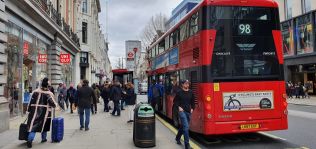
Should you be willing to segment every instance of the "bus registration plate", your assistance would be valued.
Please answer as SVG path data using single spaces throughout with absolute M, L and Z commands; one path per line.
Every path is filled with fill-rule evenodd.
M 241 130 L 251 129 L 255 129 L 259 128 L 259 124 L 244 124 L 240 125 L 240 127 Z

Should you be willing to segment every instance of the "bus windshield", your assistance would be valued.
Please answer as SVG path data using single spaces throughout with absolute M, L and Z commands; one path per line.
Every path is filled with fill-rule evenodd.
M 278 62 L 277 54 L 272 34 L 272 30 L 279 30 L 277 10 L 276 8 L 243 7 L 218 7 L 210 6 L 207 10 L 208 15 L 206 21 L 208 29 L 216 29 L 216 34 L 215 45 L 213 50 L 212 63 L 212 78 L 234 78 L 238 79 L 243 78 L 253 78 L 272 77 L 277 78 L 282 75 L 280 72 L 281 67 Z

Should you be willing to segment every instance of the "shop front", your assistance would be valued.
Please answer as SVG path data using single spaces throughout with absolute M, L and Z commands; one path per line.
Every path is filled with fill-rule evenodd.
M 291 81 L 294 83 L 301 83 L 306 84 L 311 86 L 309 92 L 312 94 L 316 94 L 316 61 L 315 42 L 316 38 L 315 37 L 315 33 L 316 29 L 315 25 L 316 20 L 315 16 L 316 12 L 310 12 L 305 14 L 283 22 L 282 21 L 281 26 L 283 41 L 283 52 L 284 56 L 285 80 L 287 81 Z
M 5 96 L 9 101 L 10 115 L 14 116 L 19 114 L 19 106 L 24 106 L 17 100 L 22 99 L 23 103 L 27 104 L 28 97 L 32 91 L 39 86 L 40 82 L 43 78 L 47 76 L 47 63 L 38 63 L 38 57 L 39 53 L 43 54 L 47 54 L 47 51 L 49 43 L 46 43 L 38 37 L 26 30 L 11 22 L 9 22 L 6 27 L 8 38 L 7 46 L 8 60 L 7 58 L 8 63 L 7 74 L 8 74 L 6 88 L 5 86 L 6 92 Z

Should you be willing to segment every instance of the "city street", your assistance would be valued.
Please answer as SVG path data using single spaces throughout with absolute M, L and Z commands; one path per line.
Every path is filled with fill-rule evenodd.
M 316 131 L 314 126 L 316 123 L 316 107 L 314 106 L 289 104 L 289 129 L 283 131 L 265 132 L 237 135 L 213 136 L 207 139 L 220 141 L 218 142 L 205 142 L 205 139 L 201 139 L 202 136 L 192 135 L 192 140 L 201 148 L 221 148 L 225 149 L 232 148 L 267 148 L 271 149 L 288 148 L 299 148 L 303 149 L 310 148 L 316 148 L 316 143 L 310 140 L 316 140 L 314 133 Z M 133 143 L 132 138 L 132 124 L 126 123 L 127 119 L 127 110 L 122 111 L 122 117 L 114 117 L 107 113 L 101 112 L 102 105 L 99 105 L 99 113 L 91 116 L 91 130 L 87 132 L 78 130 L 78 123 L 79 119 L 77 114 L 69 114 L 69 112 L 58 112 L 59 115 L 65 118 L 65 133 L 64 140 L 60 143 L 40 143 L 40 135 L 38 134 L 33 145 L 34 148 L 69 148 L 80 149 L 101 148 L 105 146 L 112 148 L 122 149 L 129 148 L 136 148 Z M 21 149 L 26 147 L 24 142 L 17 140 L 18 130 L 19 124 L 25 119 L 20 117 L 10 121 L 10 130 L 0 134 L 0 148 L 7 149 Z M 160 121 L 160 119 L 156 118 L 156 148 L 182 148 L 174 143 L 174 138 L 175 134 L 170 129 L 170 125 L 167 129 L 165 120 Z M 147 95 L 138 95 L 138 102 L 147 102 Z
M 221 142 L 208 145 L 201 143 L 202 148 L 208 148 L 213 147 L 211 148 L 231 149 L 229 148 L 235 149 L 244 148 L 250 149 L 255 148 L 262 149 L 266 148 L 277 149 L 294 148 L 301 149 L 305 149 L 309 148 L 312 149 L 316 148 L 316 142 L 311 140 L 316 140 L 315 134 L 316 130 L 315 123 L 316 125 L 316 106 L 302 105 L 289 104 L 288 108 L 289 112 L 288 121 L 289 119 L 289 129 L 287 130 L 268 132 L 261 132 L 253 134 L 236 135 L 222 136 L 218 137 Z M 244 139 L 250 136 L 249 135 L 253 138 L 257 139 L 250 140 Z M 232 139 L 233 137 L 233 141 L 228 139 Z M 309 100 L 308 98 L 304 100 Z

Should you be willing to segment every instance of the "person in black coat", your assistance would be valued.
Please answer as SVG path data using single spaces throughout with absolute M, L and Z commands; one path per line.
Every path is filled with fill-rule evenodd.
M 81 88 L 77 90 L 79 91 L 77 92 L 78 100 L 78 104 L 77 102 L 78 107 L 80 122 L 80 129 L 81 131 L 84 127 L 85 129 L 85 131 L 87 131 L 89 130 L 90 116 L 91 108 L 91 104 L 94 99 L 94 101 L 96 100 L 96 96 L 93 89 L 90 87 L 89 86 L 89 81 L 87 80 L 83 80 L 83 84 Z M 85 115 L 85 124 L 84 121 L 84 113 Z
M 120 116 L 120 110 L 119 103 L 122 98 L 122 90 L 120 86 L 120 82 L 116 80 L 113 86 L 112 85 L 111 93 L 110 97 L 114 104 L 114 108 L 111 114 L 114 116 L 117 111 L 117 116 Z
M 73 113 L 73 109 L 74 111 L 73 107 L 75 102 L 76 90 L 73 86 L 74 85 L 70 85 L 69 89 L 67 91 L 67 99 L 70 103 L 70 108 L 71 112 L 69 113 Z
M 104 86 L 101 91 L 101 96 L 104 102 L 104 112 L 109 112 L 109 106 L 108 106 L 110 95 L 110 90 L 111 92 L 110 86 L 108 82 L 107 81 L 104 85 Z
M 126 102 L 125 100 L 127 107 L 128 105 L 129 115 L 129 120 L 127 122 L 129 123 L 134 121 L 134 113 L 133 111 L 135 107 L 136 101 L 136 95 L 134 91 L 134 87 L 132 83 L 130 82 L 128 82 L 126 88 L 127 86 L 126 95 Z

